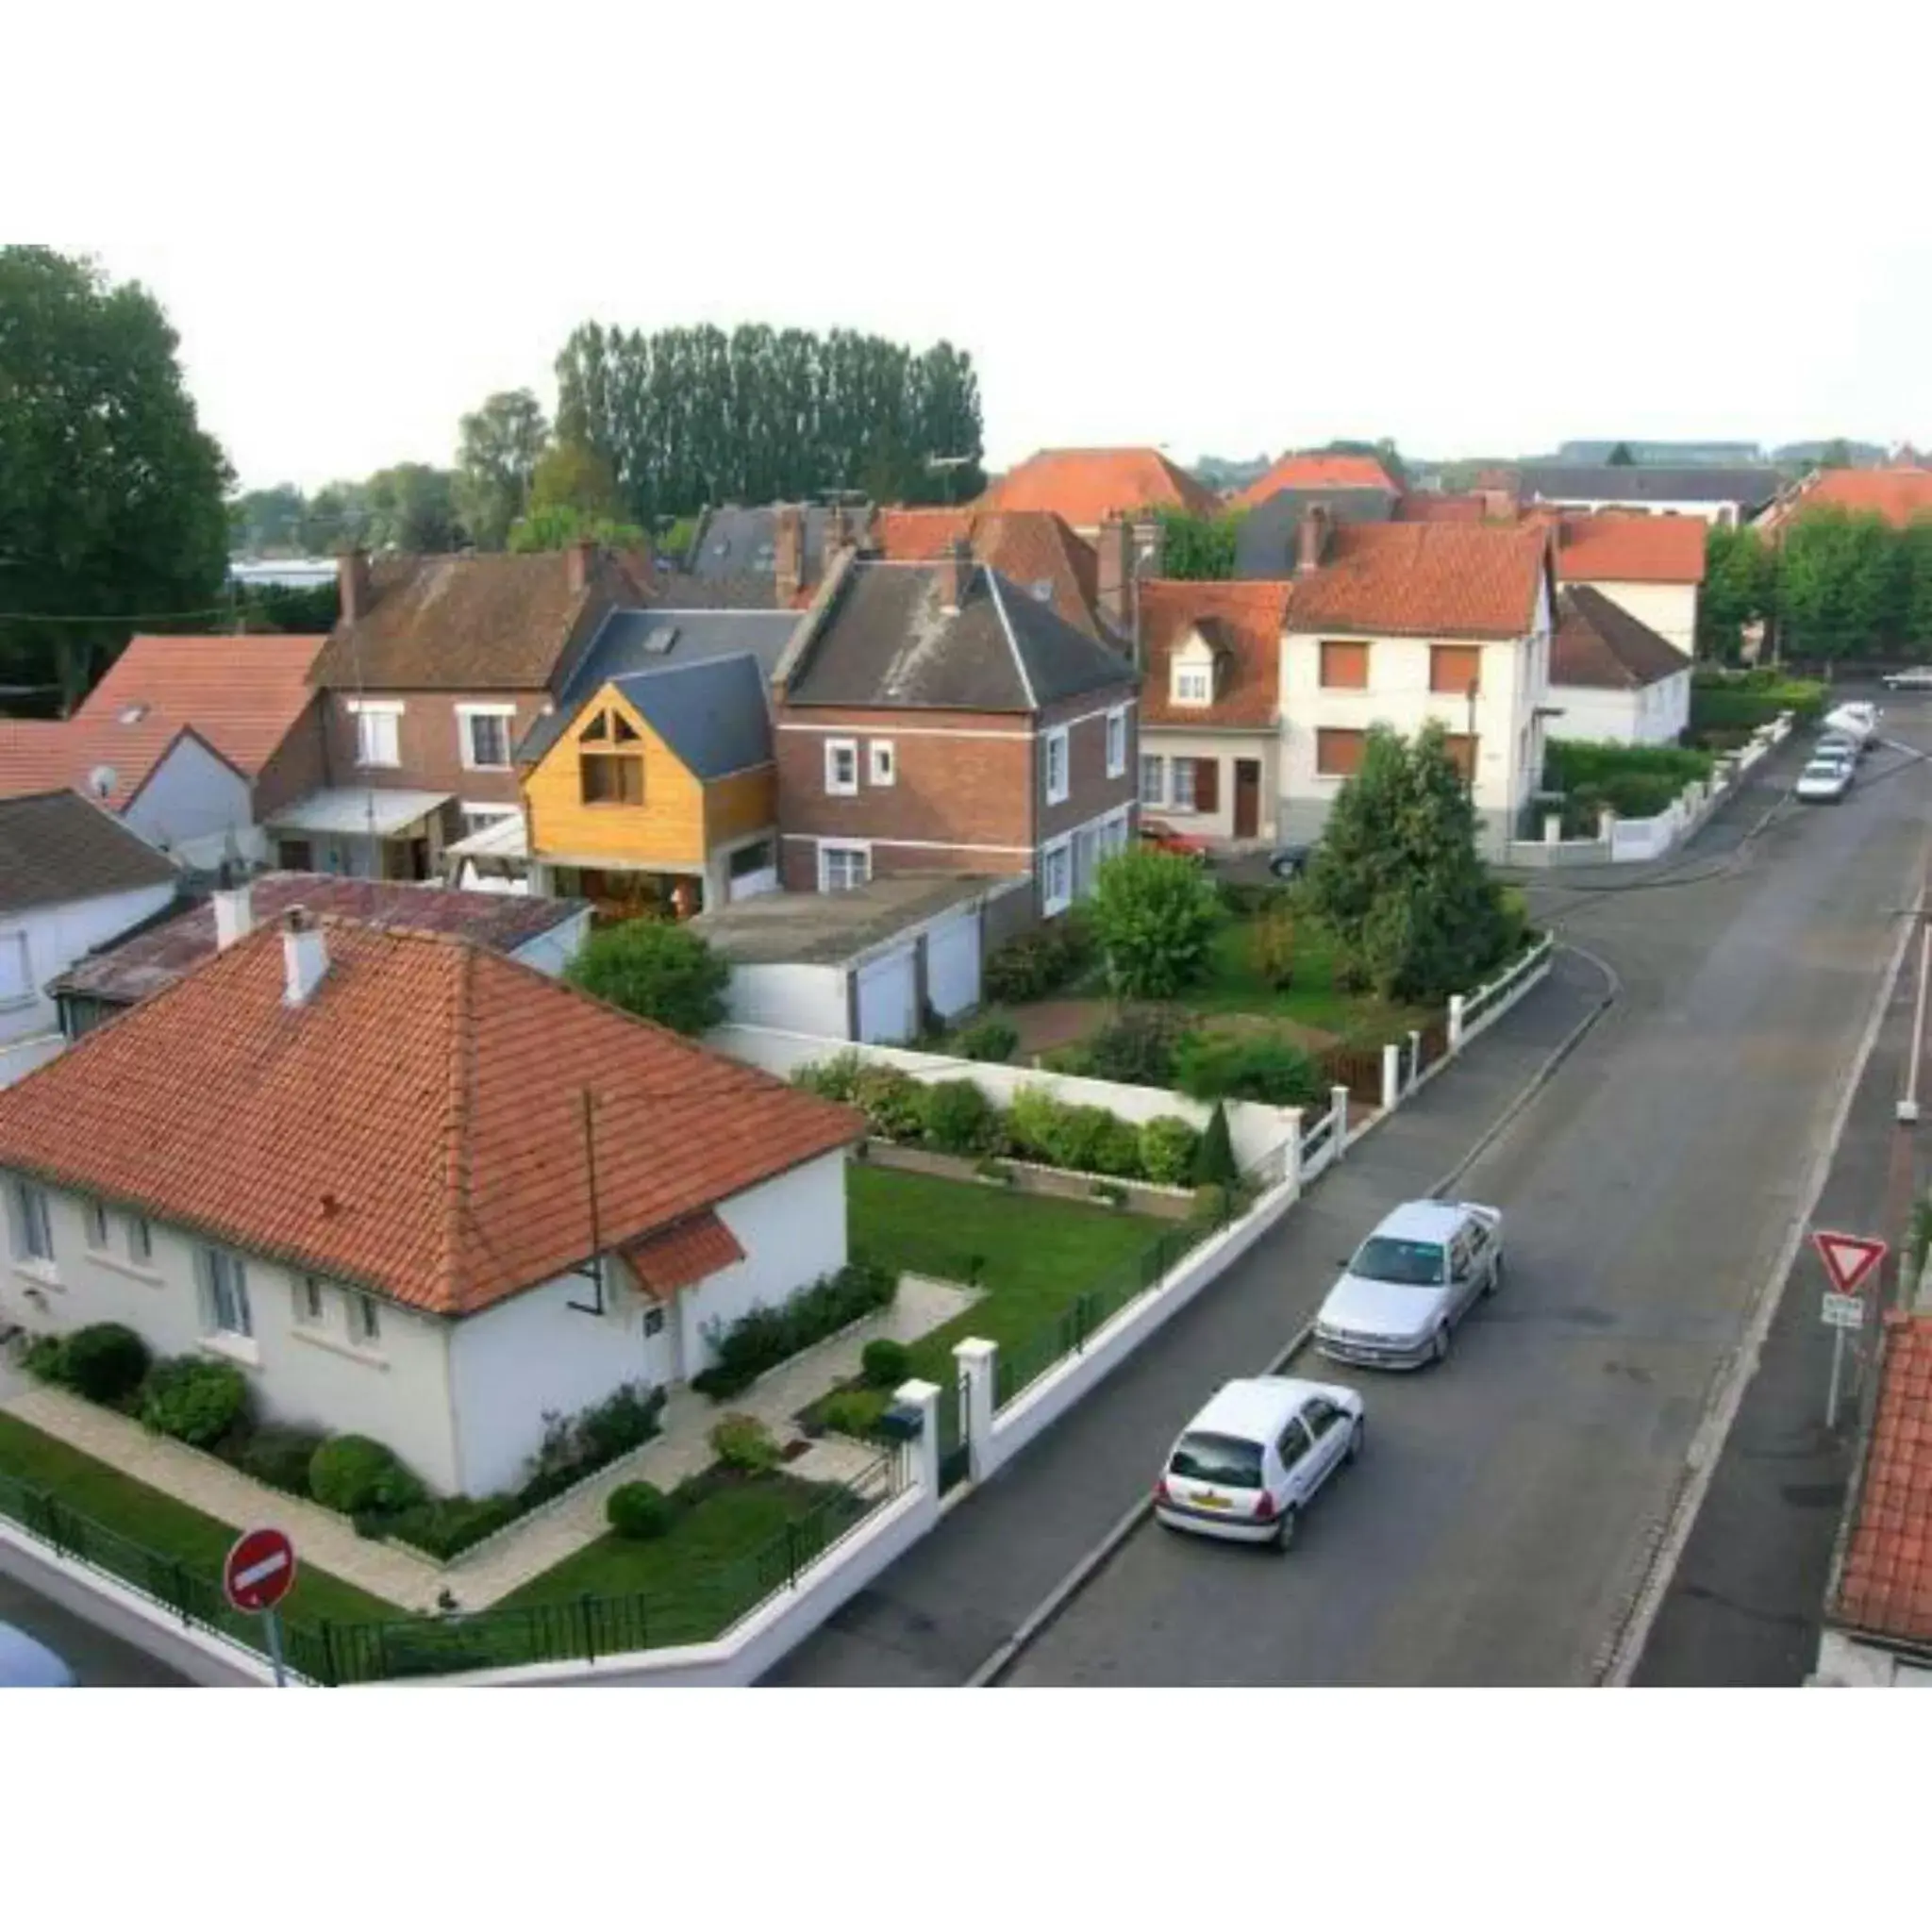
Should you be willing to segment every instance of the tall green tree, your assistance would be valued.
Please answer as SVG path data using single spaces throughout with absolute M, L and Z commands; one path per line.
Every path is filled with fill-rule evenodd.
M 1775 594 L 1775 555 L 1754 529 L 1712 525 L 1707 532 L 1706 573 L 1697 606 L 1697 647 L 1700 655 L 1732 664 L 1741 656 L 1743 626 L 1772 615 Z
M 1877 649 L 1897 637 L 1903 628 L 1907 590 L 1897 535 L 1875 514 L 1855 514 L 1827 506 L 1798 516 L 1783 532 L 1778 565 L 1777 611 L 1783 653 L 1806 658 L 1836 658 Z
M 534 515 L 565 508 L 591 517 L 616 519 L 623 508 L 610 464 L 601 453 L 581 442 L 566 440 L 554 442 L 536 465 L 531 481 L 528 510 Z
M 485 550 L 503 549 L 511 525 L 528 509 L 534 474 L 548 443 L 549 428 L 542 410 L 532 391 L 520 390 L 493 393 L 475 411 L 461 418 L 455 495 L 458 512 L 474 543 Z
M 59 686 L 68 705 L 85 693 L 96 665 L 117 653 L 136 625 L 160 628 L 169 613 L 201 613 L 217 605 L 227 568 L 229 467 L 217 442 L 202 429 L 177 358 L 178 339 L 154 297 L 137 282 L 113 283 L 94 265 L 37 245 L 0 246 L 0 612 L 12 613 L 0 622 L 0 681 Z
M 1160 510 L 1156 513 L 1162 529 L 1161 574 L 1169 578 L 1225 580 L 1234 577 L 1241 513 L 1198 517 L 1179 511 Z
M 460 547 L 462 533 L 456 508 L 455 476 L 451 472 L 421 463 L 404 462 L 373 474 L 361 488 L 368 513 L 364 536 L 370 546 L 423 555 L 445 553 Z
M 284 483 L 242 493 L 230 503 L 229 515 L 231 541 L 238 550 L 252 554 L 285 552 L 298 545 L 301 521 L 308 506 L 303 492 L 293 484 Z
M 1920 520 L 1909 525 L 1897 539 L 1902 559 L 1903 589 L 1899 642 L 1906 645 L 1911 657 L 1919 660 L 1932 660 L 1932 520 Z

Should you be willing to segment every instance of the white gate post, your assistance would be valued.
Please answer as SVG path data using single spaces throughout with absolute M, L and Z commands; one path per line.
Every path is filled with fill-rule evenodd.
M 1401 1048 L 1396 1042 L 1385 1042 L 1382 1049 L 1382 1108 L 1384 1112 L 1392 1111 L 1399 1104 L 1402 1091 L 1401 1070 Z
M 1412 1028 L 1407 1035 L 1409 1045 L 1409 1088 L 1411 1092 L 1419 1082 L 1422 1070 L 1421 1056 L 1422 1033 Z
M 1542 821 L 1543 840 L 1546 845 L 1554 845 L 1560 842 L 1562 823 L 1560 814 L 1545 814 Z
M 1294 1108 L 1282 1110 L 1289 1124 L 1289 1136 L 1284 1148 L 1282 1180 L 1292 1185 L 1295 1194 L 1299 1195 L 1302 1185 L 1301 1160 L 1305 1117 L 1304 1108 Z
M 914 1378 L 901 1385 L 894 1392 L 894 1403 L 919 1408 L 922 1419 L 919 1438 L 904 1445 L 912 1459 L 912 1480 L 936 1505 L 941 1493 L 937 1408 L 941 1392 L 937 1385 Z
M 962 1424 L 969 1450 L 969 1477 L 976 1483 L 991 1474 L 992 1428 L 996 1394 L 997 1343 L 971 1337 L 956 1344 L 953 1353 L 961 1380 Z
M 1331 1090 L 1331 1107 L 1335 1119 L 1334 1140 L 1332 1145 L 1332 1158 L 1339 1161 L 1345 1153 L 1347 1137 L 1350 1091 L 1346 1085 L 1336 1085 Z
M 1451 995 L 1448 1004 L 1448 1050 L 1451 1055 L 1459 1052 L 1463 1043 L 1465 995 L 1457 993 Z

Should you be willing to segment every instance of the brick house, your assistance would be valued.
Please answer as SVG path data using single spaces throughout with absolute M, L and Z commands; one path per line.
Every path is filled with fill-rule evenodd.
M 1127 660 L 1058 615 L 1048 601 L 975 561 L 958 541 L 939 563 L 901 563 L 847 556 L 838 561 L 786 649 L 772 680 L 784 886 L 797 891 L 842 890 L 879 877 L 918 872 L 1033 876 L 1039 915 L 1053 916 L 1087 893 L 1098 860 L 1132 838 L 1136 803 L 1138 675 Z

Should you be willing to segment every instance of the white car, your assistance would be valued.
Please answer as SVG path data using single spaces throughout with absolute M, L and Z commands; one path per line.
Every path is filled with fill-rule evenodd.
M 1886 675 L 1881 681 L 1887 689 L 1895 691 L 1932 689 L 1932 665 L 1917 665 Z
M 1826 733 L 1851 739 L 1862 748 L 1875 735 L 1883 714 L 1878 708 L 1866 701 L 1856 701 L 1838 706 L 1822 720 Z
M 1229 1541 L 1266 1543 L 1284 1550 L 1291 1543 L 1301 1512 L 1336 1469 L 1359 1456 L 1365 1438 L 1364 1403 L 1357 1392 L 1344 1387 L 1278 1376 L 1235 1380 L 1224 1386 L 1176 1441 L 1156 1487 L 1153 1513 L 1169 1527 Z
M 1376 1367 L 1406 1369 L 1448 1358 L 1453 1327 L 1475 1302 L 1499 1289 L 1504 1275 L 1502 1214 L 1492 1207 L 1431 1199 L 1407 1203 L 1390 1213 L 1355 1253 L 1321 1307 L 1315 1325 L 1316 1347 L 1333 1358 Z
M 1794 787 L 1796 797 L 1805 802 L 1841 802 L 1852 785 L 1854 766 L 1849 759 L 1833 756 L 1816 757 L 1803 768 Z

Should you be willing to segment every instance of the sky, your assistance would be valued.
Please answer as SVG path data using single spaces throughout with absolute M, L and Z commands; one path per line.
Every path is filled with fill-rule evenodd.
M 1932 441 L 1932 219 L 1920 82 L 1928 47 L 1911 10 L 1842 0 L 1825 15 L 1705 4 L 1264 6 L 812 6 L 491 8 L 342 5 L 296 13 L 178 2 L 10 21 L 0 146 L 0 235 L 85 254 L 155 291 L 179 333 L 189 385 L 244 487 L 360 475 L 396 460 L 452 461 L 458 417 L 494 389 L 526 386 L 554 400 L 553 358 L 575 323 L 848 325 L 924 344 L 943 335 L 975 358 L 991 467 L 1046 445 L 1154 443 L 1181 462 L 1385 434 L 1421 457 L 1537 454 L 1568 438 Z

